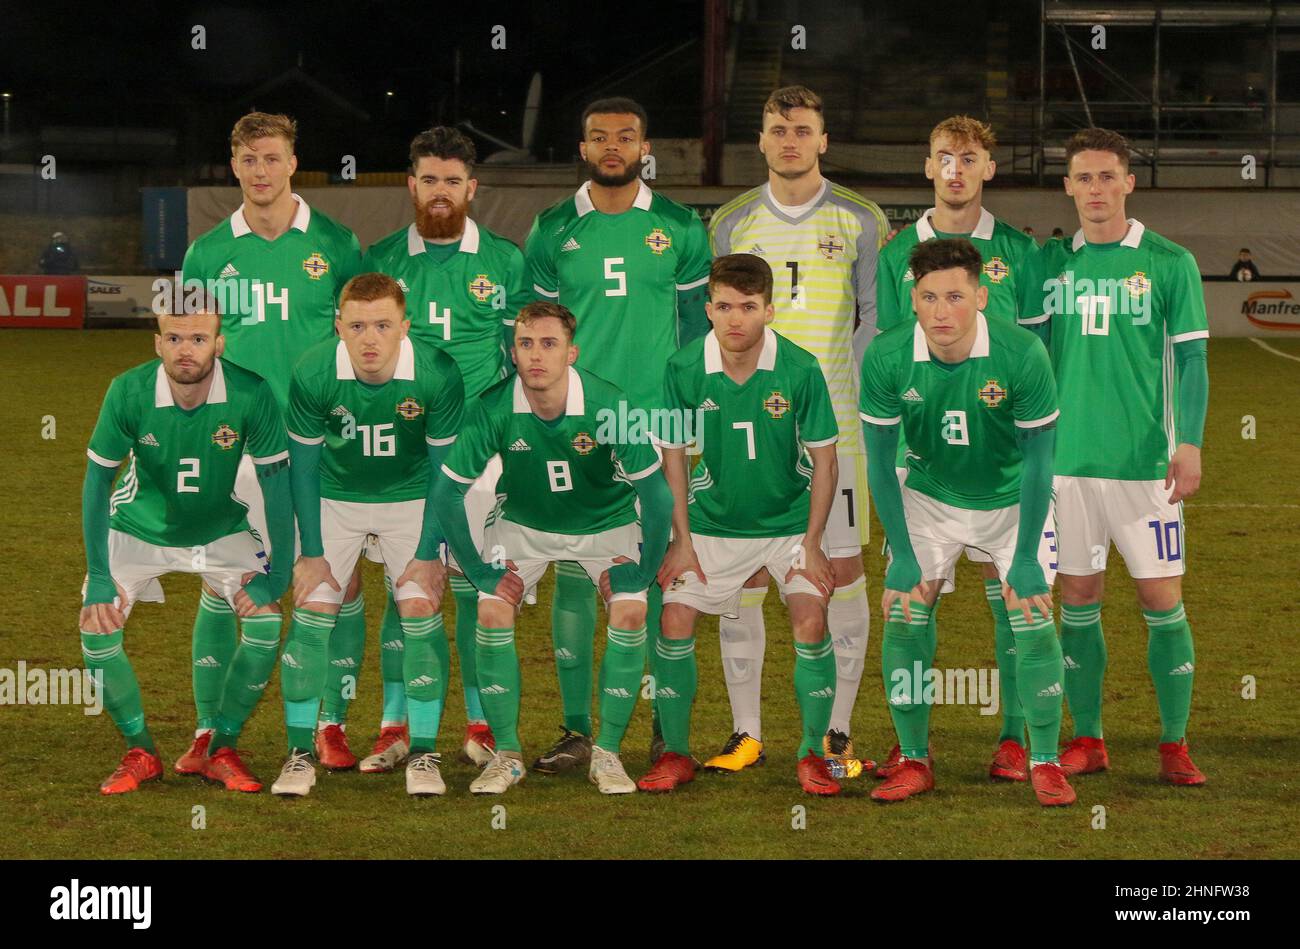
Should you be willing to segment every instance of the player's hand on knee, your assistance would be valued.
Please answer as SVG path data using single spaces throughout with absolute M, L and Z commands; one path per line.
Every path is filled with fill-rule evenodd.
M 84 605 L 79 612 L 79 625 L 81 629 L 94 633 L 107 634 L 123 628 L 125 624 L 125 607 L 129 599 L 124 589 L 114 580 L 112 582 L 119 606 L 112 602 L 101 602 Z
M 610 578 L 611 569 L 607 569 L 600 574 L 597 586 L 603 601 L 607 604 L 611 601 L 613 594 L 612 584 Z M 621 555 L 614 558 L 614 564 L 636 564 L 631 559 Z
M 1054 616 L 1053 609 L 1053 602 L 1050 589 L 1045 593 L 1030 595 L 1021 597 L 1010 584 L 1003 582 L 1003 597 L 1008 611 L 1019 609 L 1027 622 L 1035 622 L 1037 618 L 1052 620 Z M 1038 617 L 1034 617 L 1033 610 L 1037 611 Z
M 517 609 L 525 592 L 523 583 L 517 572 L 517 565 L 512 561 L 506 561 L 507 571 L 501 576 L 492 594 L 509 603 Z
M 896 602 L 900 604 L 903 616 L 905 622 L 911 623 L 911 612 L 910 608 L 911 598 L 911 593 L 892 589 L 886 587 L 882 599 L 882 610 L 885 620 L 889 621 L 892 605 Z
M 797 575 L 801 575 L 811 582 L 828 601 L 836 587 L 834 569 L 829 559 L 819 546 L 802 546 L 794 563 L 804 566 L 792 566 L 784 579 L 787 584 Z
M 446 569 L 440 560 L 426 560 L 412 559 L 394 584 L 394 589 L 408 583 L 415 583 L 432 603 L 435 611 L 439 608 L 446 584 Z
M 707 580 L 701 567 L 697 555 L 689 541 L 679 539 L 672 542 L 666 553 L 656 577 L 656 581 L 665 592 L 673 581 L 688 572 L 694 572 L 701 582 L 707 585 Z
M 1183 442 L 1177 448 L 1168 465 L 1165 483 L 1166 491 L 1172 486 L 1173 490 L 1168 503 L 1176 504 L 1193 495 L 1199 490 L 1202 475 L 1201 466 L 1201 452 L 1199 447 Z
M 324 556 L 313 557 L 302 556 L 295 565 L 293 584 L 295 606 L 300 607 L 307 603 L 317 587 L 324 584 L 341 593 L 342 588 L 331 572 L 330 566 Z

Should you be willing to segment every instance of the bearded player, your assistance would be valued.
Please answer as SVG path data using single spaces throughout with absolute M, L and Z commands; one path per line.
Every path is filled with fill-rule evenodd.
M 296 167 L 296 123 L 287 116 L 253 112 L 239 119 L 231 133 L 231 168 L 240 185 L 243 202 L 233 214 L 189 246 L 181 273 L 185 284 L 201 283 L 223 301 L 223 332 L 227 341 L 224 359 L 264 377 L 283 415 L 287 408 L 290 374 L 295 361 L 313 344 L 332 336 L 337 294 L 360 266 L 360 247 L 351 231 L 311 207 L 290 186 Z M 215 710 L 236 644 L 235 615 L 212 589 L 204 589 L 194 626 L 192 642 L 193 678 L 197 718 L 195 741 L 174 766 L 179 774 L 200 772 L 212 738 Z M 364 640 L 364 602 L 355 595 L 359 587 L 351 591 L 334 634 L 342 660 L 334 683 L 353 672 L 345 657 L 361 653 L 351 645 Z M 269 545 L 272 541 L 261 518 L 260 482 L 250 459 L 242 461 L 235 494 L 248 505 L 251 526 Z M 339 767 L 352 766 L 356 759 L 330 752 L 344 734 L 338 725 L 321 729 L 322 758 Z M 326 707 L 335 719 L 341 699 Z
M 828 148 L 821 97 L 803 86 L 778 88 L 765 103 L 759 145 L 770 170 L 767 183 L 744 194 L 718 209 L 710 224 L 715 255 L 745 252 L 765 258 L 776 276 L 774 331 L 817 356 L 828 386 L 839 426 L 837 486 L 825 533 L 836 581 L 826 618 L 836 654 L 836 696 L 822 750 L 825 755 L 852 757 L 851 718 L 864 666 L 869 632 L 869 612 L 861 552 L 868 528 L 866 466 L 856 412 L 859 360 L 854 357 L 854 339 L 869 340 L 875 331 L 877 254 L 890 229 L 878 205 L 822 177 L 819 158 Z M 714 770 L 737 771 L 763 760 L 760 697 L 765 635 L 762 607 L 770 580 L 762 570 L 747 584 L 736 619 L 720 619 L 721 652 L 734 721 L 733 733 L 720 754 L 705 763 Z

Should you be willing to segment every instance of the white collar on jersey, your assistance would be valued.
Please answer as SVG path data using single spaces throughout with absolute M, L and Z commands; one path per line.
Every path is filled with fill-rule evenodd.
M 585 398 L 583 385 L 581 377 L 574 367 L 570 366 L 568 370 L 568 386 L 565 411 L 566 416 L 579 416 L 585 414 Z M 517 414 L 533 412 L 532 408 L 526 397 L 523 384 L 521 379 L 517 374 L 513 390 L 513 412 Z
M 480 240 L 479 228 L 473 219 L 467 217 L 458 252 L 471 253 L 478 253 Z M 408 256 L 416 256 L 426 252 L 426 246 L 414 223 L 408 227 L 407 237 Z
M 1133 218 L 1127 218 L 1128 227 L 1125 237 L 1121 241 L 1119 245 L 1130 248 L 1138 248 L 1145 230 L 1145 225 Z M 1072 250 L 1076 252 L 1082 248 L 1086 242 L 1082 227 L 1073 235 Z
M 977 311 L 977 321 L 976 338 L 968 358 L 979 358 L 988 357 L 990 353 L 989 333 L 986 318 L 982 311 Z M 931 361 L 931 355 L 928 345 L 927 338 L 918 320 L 914 327 L 914 345 L 913 352 L 914 362 Z
M 214 360 L 213 377 L 207 398 L 204 404 L 222 404 L 227 402 L 227 390 L 222 361 L 219 357 Z M 155 384 L 155 408 L 171 407 L 175 405 L 174 398 L 164 366 L 160 364 L 157 370 Z
M 401 340 L 398 358 L 394 374 L 392 378 L 400 380 L 415 380 L 415 369 L 414 350 L 409 336 Z M 336 378 L 340 380 L 356 380 L 356 375 L 352 362 L 344 342 L 340 339 L 336 347 Z
M 793 221 L 799 220 L 821 203 L 829 188 L 830 184 L 828 180 L 823 178 L 822 183 L 816 194 L 808 201 L 800 205 L 794 206 L 784 205 L 777 201 L 772 194 L 770 182 L 766 182 L 761 186 L 764 197 L 771 207 Z
M 293 192 L 292 196 L 298 204 L 298 208 L 291 223 L 291 229 L 295 229 L 305 233 L 308 229 L 311 213 L 309 206 L 299 195 Z M 247 222 L 243 213 L 245 205 L 242 203 L 231 216 L 230 223 L 233 236 L 237 238 L 252 233 L 252 229 Z
M 575 194 L 575 203 L 578 216 L 582 217 L 595 209 L 589 193 L 591 182 L 586 180 L 579 188 Z M 632 206 L 642 210 L 650 210 L 653 195 L 653 191 L 638 177 L 638 192 Z
M 715 332 L 711 331 L 705 338 L 704 345 L 704 362 L 706 374 L 721 372 L 724 370 L 720 346 Z M 776 335 L 770 327 L 765 327 L 762 350 L 758 359 L 757 369 L 770 371 L 774 369 L 777 355 L 777 342 Z
M 986 240 L 992 239 L 994 233 L 995 221 L 994 215 L 989 211 L 981 207 L 980 217 L 976 227 L 970 234 L 971 238 Z M 931 207 L 916 221 L 916 229 L 920 241 L 927 241 L 935 238 L 936 234 L 934 228 L 929 219 L 936 211 L 936 207 Z

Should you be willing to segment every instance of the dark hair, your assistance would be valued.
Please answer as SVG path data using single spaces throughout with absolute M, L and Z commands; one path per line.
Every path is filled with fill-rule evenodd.
M 963 238 L 927 240 L 915 246 L 910 255 L 909 264 L 914 279 L 918 284 L 922 278 L 932 272 L 956 268 L 963 269 L 978 285 L 983 266 L 983 260 L 981 254 L 969 240 Z
M 547 301 L 535 301 L 524 306 L 516 316 L 516 323 L 530 324 L 537 320 L 548 318 L 554 318 L 560 321 L 564 327 L 569 341 L 573 341 L 576 331 L 576 319 L 573 313 L 566 307 L 558 303 Z
M 825 132 L 825 118 L 823 110 L 823 101 L 820 96 L 804 85 L 792 85 L 779 88 L 773 91 L 764 104 L 763 114 L 779 114 L 784 118 L 789 119 L 789 112 L 796 108 L 807 108 L 818 114 L 821 119 Z
M 593 101 L 583 111 L 580 122 L 580 135 L 585 138 L 587 118 L 595 114 L 633 114 L 639 119 L 642 140 L 648 138 L 648 118 L 645 109 L 635 100 L 625 97 L 610 97 Z
M 445 160 L 461 160 L 465 166 L 468 174 L 472 175 L 474 165 L 476 161 L 476 149 L 472 140 L 457 129 L 444 126 L 437 126 L 417 134 L 410 144 L 409 157 L 412 176 L 416 172 L 419 159 L 423 157 L 433 157 Z
M 1051 236 L 1054 237 L 1063 237 L 1064 233 L 1063 229 L 1059 227 L 1054 227 Z
M 1238 253 L 1251 253 L 1251 251 L 1247 248 L 1241 248 Z
M 716 286 L 726 286 L 748 295 L 762 295 L 765 304 L 772 303 L 773 281 L 772 271 L 766 260 L 756 255 L 747 253 L 739 253 L 719 257 L 713 260 L 708 280 L 708 291 L 711 299 Z
M 1072 158 L 1080 152 L 1087 150 L 1108 151 L 1113 153 L 1118 157 L 1125 174 L 1129 172 L 1130 150 L 1128 142 L 1121 134 L 1107 129 L 1093 127 L 1079 130 L 1066 143 L 1066 169 L 1068 174 Z
M 405 294 L 397 281 L 387 274 L 373 272 L 356 275 L 347 282 L 340 292 L 338 305 L 340 311 L 346 302 L 371 302 L 386 298 L 394 300 L 401 310 L 405 311 Z

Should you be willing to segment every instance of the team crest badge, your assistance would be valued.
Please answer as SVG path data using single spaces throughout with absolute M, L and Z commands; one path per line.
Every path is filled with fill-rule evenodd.
M 318 280 L 329 272 L 330 267 L 328 261 L 318 252 L 313 252 L 309 257 L 304 260 L 302 265 L 305 272 L 314 280 Z
M 1124 280 L 1124 285 L 1130 295 L 1134 297 L 1140 297 L 1145 293 L 1149 291 L 1151 287 L 1151 282 L 1147 277 L 1144 272 L 1139 271 Z
M 684 576 L 678 576 L 671 581 L 669 589 L 671 591 L 676 591 L 681 589 L 685 586 L 686 581 Z
M 656 227 L 647 235 L 644 242 L 651 249 L 654 254 L 661 256 L 672 244 L 671 237 L 664 232 L 661 228 Z
M 790 402 L 778 391 L 773 391 L 762 403 L 763 409 L 768 412 L 771 417 L 775 419 L 780 419 L 791 407 Z
M 577 453 L 584 456 L 589 454 L 596 448 L 596 442 L 587 432 L 579 432 L 572 440 L 572 446 Z
M 842 241 L 838 240 L 833 233 L 828 233 L 825 237 L 819 240 L 816 247 L 827 260 L 834 260 L 837 253 L 842 253 L 844 249 L 844 245 Z
M 994 379 L 989 379 L 980 389 L 977 394 L 980 401 L 991 408 L 996 408 L 1007 396 L 1008 392 Z
M 212 435 L 212 442 L 223 450 L 227 450 L 233 447 L 239 439 L 238 433 L 226 423 L 222 422 Z
M 397 414 L 408 421 L 418 418 L 424 411 L 423 407 L 419 401 L 413 397 L 409 396 L 399 402 L 396 407 Z
M 1009 268 L 1005 262 L 998 256 L 994 256 L 984 264 L 983 270 L 993 284 L 1000 284 L 1004 278 L 1009 275 Z
M 496 286 L 486 274 L 478 274 L 468 286 L 469 292 L 473 296 L 480 302 L 486 302 L 495 290 Z

